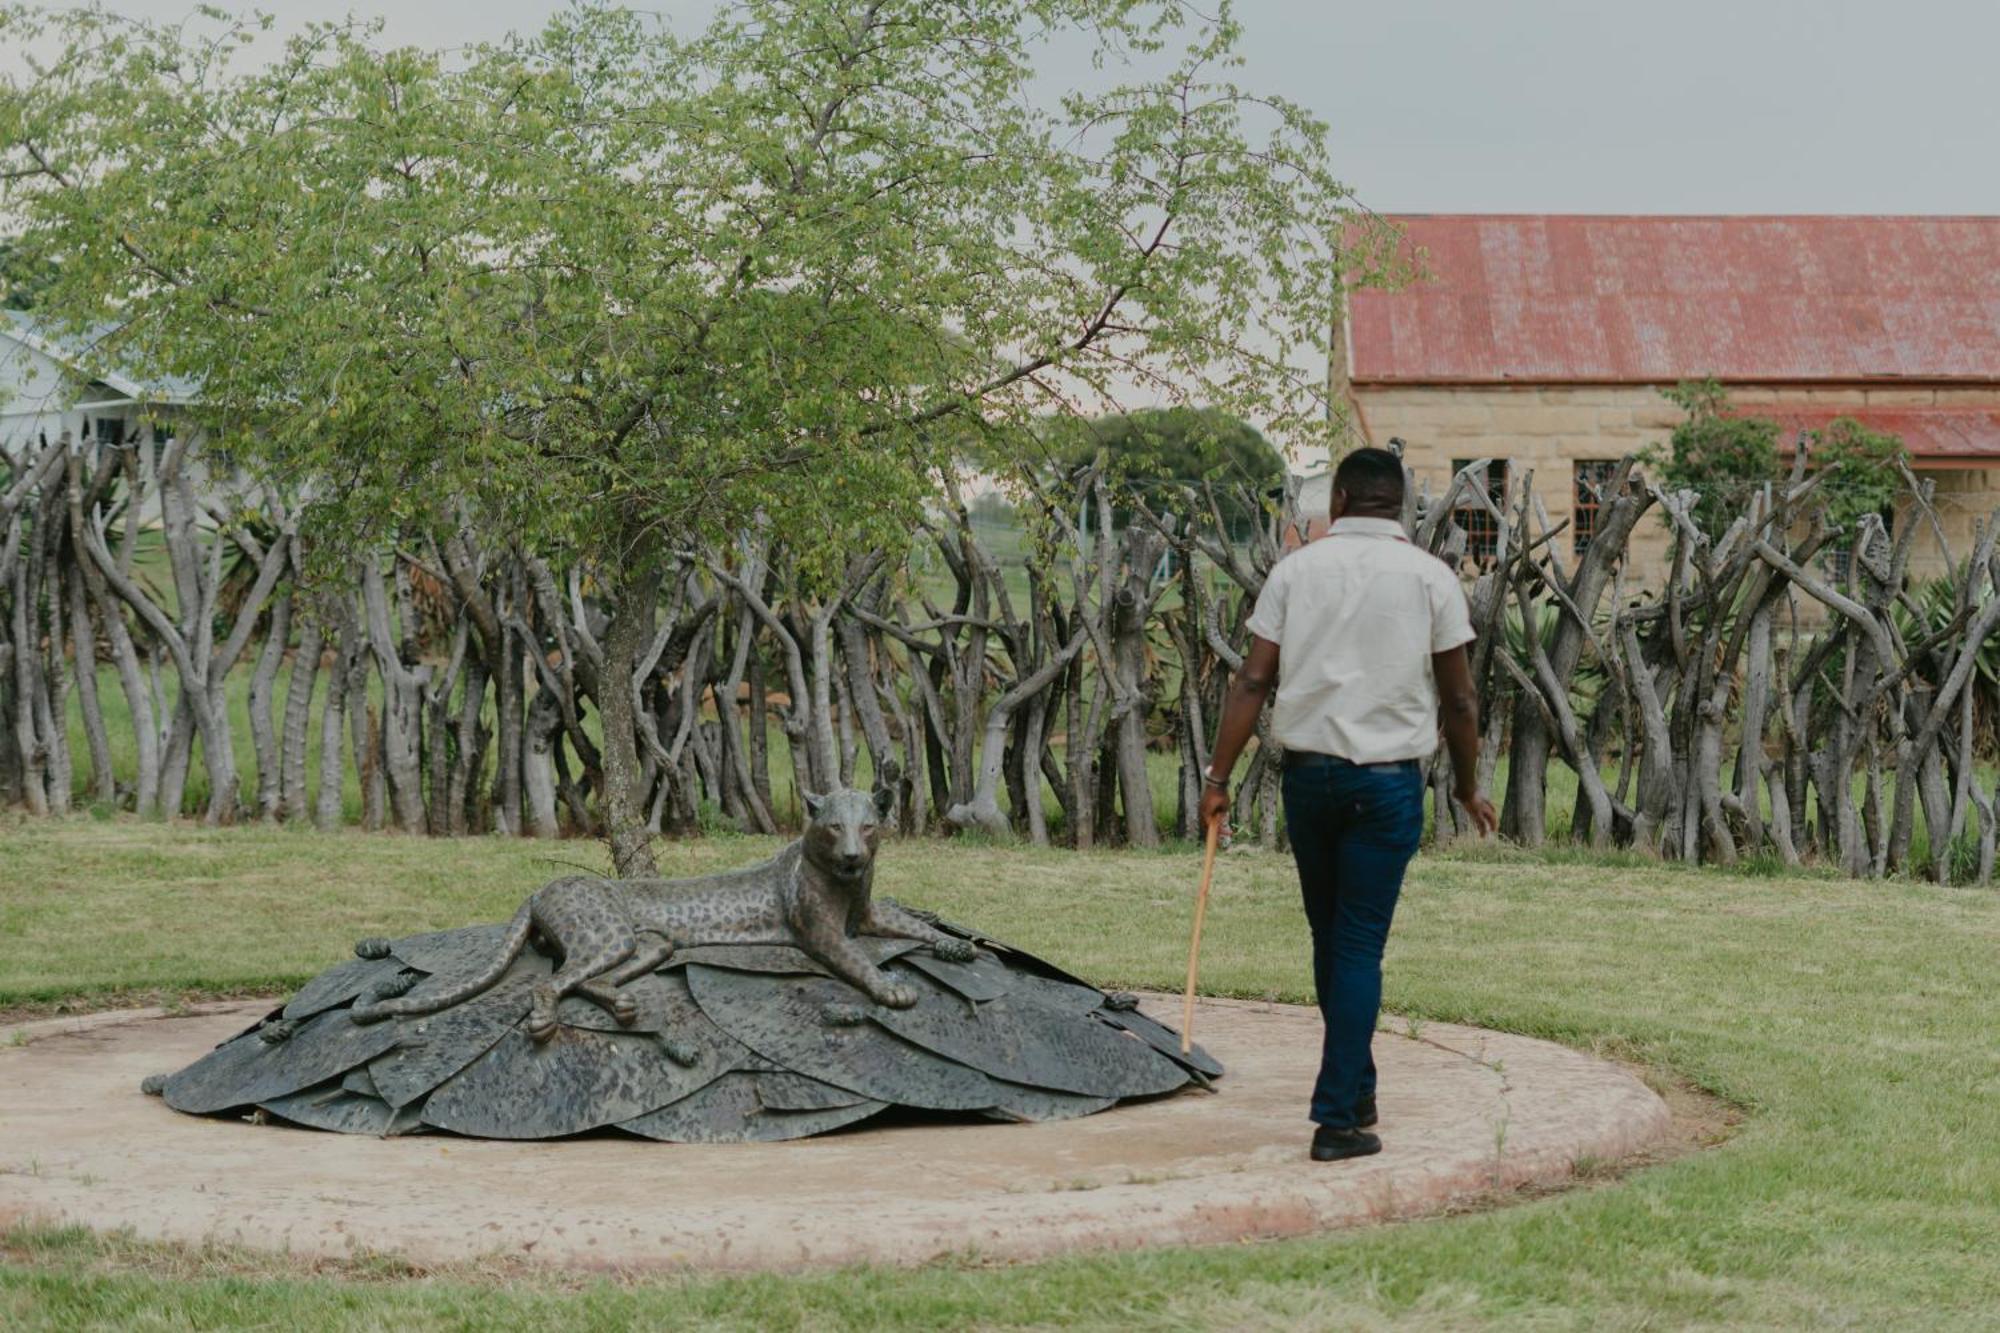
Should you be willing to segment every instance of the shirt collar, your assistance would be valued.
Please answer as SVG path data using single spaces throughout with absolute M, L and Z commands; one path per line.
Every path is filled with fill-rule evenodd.
M 1329 529 L 1329 535 L 1346 535 L 1388 537 L 1400 540 L 1408 540 L 1407 534 L 1400 520 L 1373 517 L 1347 516 L 1333 521 Z

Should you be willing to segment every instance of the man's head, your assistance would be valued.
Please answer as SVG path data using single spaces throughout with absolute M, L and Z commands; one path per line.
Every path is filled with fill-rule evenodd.
M 1334 473 L 1330 513 L 1331 518 L 1354 517 L 1400 518 L 1404 499 L 1405 483 L 1402 461 L 1388 450 L 1370 447 L 1353 451 L 1342 459 Z

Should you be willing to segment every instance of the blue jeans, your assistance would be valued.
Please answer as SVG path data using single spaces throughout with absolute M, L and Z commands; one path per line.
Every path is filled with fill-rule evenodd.
M 1301 756 L 1285 769 L 1283 785 L 1285 815 L 1313 941 L 1315 987 L 1324 1022 L 1323 1056 L 1311 1103 L 1311 1119 L 1320 1126 L 1354 1128 L 1356 1101 L 1375 1092 L 1376 1072 L 1370 1049 L 1380 1007 L 1382 957 L 1407 866 L 1418 848 L 1423 825 L 1423 785 L 1418 762 L 1361 767 L 1321 756 Z

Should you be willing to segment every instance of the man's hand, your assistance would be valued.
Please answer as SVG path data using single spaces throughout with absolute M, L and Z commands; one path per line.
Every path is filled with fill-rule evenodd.
M 1492 836 L 1497 830 L 1498 820 L 1496 811 L 1491 801 L 1481 794 L 1476 787 L 1468 791 L 1456 791 L 1455 798 L 1471 818 L 1480 837 Z
M 1199 810 L 1201 826 L 1205 836 L 1207 827 L 1220 820 L 1226 832 L 1230 806 L 1229 792 L 1224 788 L 1204 780 Z

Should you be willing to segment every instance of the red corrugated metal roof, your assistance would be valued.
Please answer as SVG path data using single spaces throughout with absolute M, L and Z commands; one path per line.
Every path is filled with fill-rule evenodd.
M 2000 382 L 2000 217 L 1572 216 L 1437 215 L 1396 217 L 1408 248 L 1422 248 L 1431 279 L 1394 292 L 1359 290 L 1350 299 L 1351 376 L 1356 383 L 1660 383 L 1710 375 L 1733 382 L 1936 380 Z
M 1836 418 L 1851 417 L 1870 429 L 1899 436 L 1915 460 L 1937 466 L 1950 466 L 1956 461 L 1969 466 L 2000 462 L 2000 408 L 1917 407 L 1852 409 L 1783 407 L 1746 409 L 1746 414 L 1769 417 L 1780 423 L 1780 446 L 1788 455 L 1798 430 L 1822 430 Z

